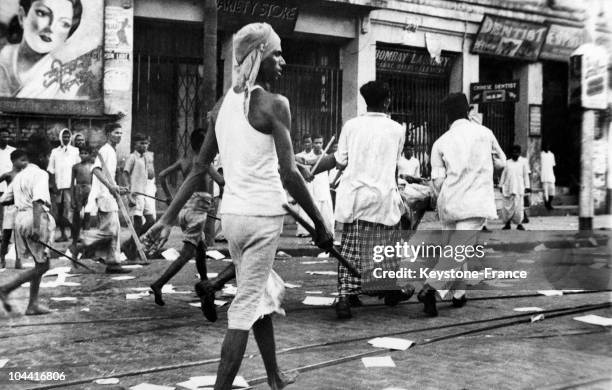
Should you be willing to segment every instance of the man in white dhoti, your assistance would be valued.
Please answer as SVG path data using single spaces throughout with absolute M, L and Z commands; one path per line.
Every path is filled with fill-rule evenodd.
M 447 242 L 441 244 L 456 245 L 468 245 L 475 244 L 478 238 L 478 233 L 484 225 L 487 218 L 497 218 L 495 203 L 493 177 L 494 167 L 502 168 L 505 164 L 505 155 L 491 130 L 468 119 L 469 106 L 466 96 L 461 93 L 452 93 L 442 103 L 444 111 L 450 124 L 449 130 L 433 143 L 431 157 L 431 176 L 437 196 L 437 209 L 444 230 L 454 231 L 447 234 L 444 238 Z M 424 303 L 424 312 L 431 316 L 437 316 L 436 299 L 437 293 L 443 300 L 450 289 L 454 292 L 452 296 L 453 306 L 462 307 L 466 300 L 463 280 L 446 280 L 428 279 L 424 287 L 418 295 L 419 300 Z M 441 256 L 435 268 L 441 270 L 462 269 L 466 264 Z M 457 231 L 470 231 L 457 234 Z
M 523 162 L 519 160 L 521 149 L 520 145 L 513 145 L 511 159 L 507 160 L 506 166 L 503 171 L 499 182 L 504 198 L 503 202 L 502 217 L 505 224 L 503 229 L 507 230 L 511 228 L 511 222 L 517 223 L 517 230 L 524 230 L 522 223 L 524 215 L 524 202 L 523 198 L 529 185 L 529 174 L 526 166 Z

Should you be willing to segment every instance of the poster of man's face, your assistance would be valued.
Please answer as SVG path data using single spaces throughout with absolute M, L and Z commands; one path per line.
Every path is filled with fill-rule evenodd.
M 102 95 L 103 33 L 103 0 L 0 0 L 0 99 L 80 100 L 85 101 L 100 100 Z

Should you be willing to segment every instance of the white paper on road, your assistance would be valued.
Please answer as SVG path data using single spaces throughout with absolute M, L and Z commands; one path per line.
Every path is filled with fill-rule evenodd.
M 563 295 L 563 291 L 559 290 L 538 290 L 537 292 L 542 295 L 549 296 L 561 296 Z
M 119 281 L 130 280 L 135 279 L 135 276 L 129 276 L 125 275 L 123 276 L 119 276 L 110 278 L 113 280 Z
M 81 284 L 77 282 L 61 282 L 63 283 L 58 283 L 58 286 L 70 287 L 74 287 L 82 285 Z
M 323 252 L 319 254 L 316 256 L 319 258 L 329 258 L 330 256 L 331 255 L 327 252 Z
M 215 306 L 220 307 L 225 306 L 230 301 L 214 299 L 214 302 Z M 191 306 L 201 308 L 201 302 L 193 302 L 188 304 Z
M 118 378 L 103 378 L 101 379 L 94 380 L 96 384 L 105 385 L 112 385 L 120 383 Z
M 572 319 L 579 321 L 591 324 L 603 326 L 612 326 L 612 318 L 604 317 L 596 315 L 587 315 L 583 316 L 575 317 Z
M 226 258 L 227 257 L 220 252 L 216 250 L 208 250 L 210 251 L 206 251 L 206 255 L 211 258 L 215 260 L 221 260 Z
M 216 278 L 218 275 L 218 273 L 210 272 L 206 274 L 208 279 Z M 199 277 L 199 274 L 196 274 L 196 277 Z
M 72 267 L 57 267 L 49 270 L 43 274 L 43 277 L 50 276 L 58 276 L 61 274 L 66 274 L 70 272 L 71 268 Z
M 303 286 L 299 285 L 286 282 L 284 284 L 286 288 L 300 288 Z
M 335 271 L 306 271 L 307 274 L 314 275 L 337 275 L 337 272 Z
M 52 297 L 51 300 L 59 302 L 67 301 L 71 301 L 72 302 L 77 300 L 77 298 L 75 297 Z
M 276 254 L 275 258 L 291 258 L 292 256 L 283 251 L 278 251 Z
M 583 289 L 563 289 L 562 292 L 565 293 L 577 293 L 587 291 Z
M 123 262 L 128 260 L 127 255 L 126 257 L 125 253 L 122 252 L 120 255 L 120 261 Z
M 513 309 L 513 310 L 519 312 L 536 312 L 543 311 L 543 309 L 538 307 L 518 307 Z
M 306 265 L 319 264 L 324 264 L 329 262 L 326 260 L 319 260 L 317 261 L 303 261 L 300 263 Z
M 90 309 L 86 307 L 84 308 L 83 308 L 79 311 L 84 312 L 90 312 Z
M 381 337 L 379 338 L 375 338 L 367 342 L 374 347 L 379 348 L 399 350 L 405 350 L 411 347 L 414 343 L 414 341 L 405 339 L 388 337 Z
M 3 272 L 7 271 L 6 270 L 6 268 L 1 268 L 0 271 L 0 273 Z
M 231 284 L 226 284 L 222 290 L 222 295 L 227 296 L 235 296 L 237 292 L 237 287 Z
M 146 383 L 142 383 L 135 386 L 130 387 L 129 389 L 132 390 L 175 390 L 176 388 L 177 387 L 169 386 L 163 386 L 152 384 Z
M 192 390 L 201 390 L 201 388 L 208 387 L 213 388 L 216 380 L 216 375 L 211 375 L 209 376 L 200 376 L 192 377 L 187 381 L 179 383 L 176 385 Z M 248 382 L 241 376 L 236 376 L 232 384 L 232 387 L 243 388 L 249 387 Z
M 0 368 L 2 368 L 8 363 L 9 359 L 0 359 Z
M 537 314 L 539 315 L 535 315 L 531 316 L 530 321 L 531 319 L 531 323 L 544 320 L 545 318 L 546 317 L 542 314 Z
M 126 294 L 126 299 L 129 300 L 135 300 L 140 299 L 149 295 L 149 293 L 147 292 L 140 292 L 136 293 L 130 293 Z
M 305 305 L 324 306 L 330 306 L 334 304 L 336 300 L 336 298 L 330 297 L 320 297 L 308 296 L 301 302 Z
M 161 253 L 162 257 L 167 260 L 172 261 L 176 260 L 180 255 L 180 253 L 174 248 L 170 248 L 165 251 Z
M 323 294 L 323 292 L 321 291 L 305 291 L 305 294 L 310 295 Z
M 134 264 L 136 265 L 122 265 L 122 268 L 127 269 L 136 269 L 143 268 L 143 266 L 138 264 Z
M 395 363 L 394 362 L 390 356 L 383 356 L 379 357 L 378 356 L 374 357 L 363 357 L 362 360 L 364 366 L 368 368 L 373 367 L 396 367 Z
M 535 247 L 534 246 L 534 251 L 543 251 L 548 249 L 544 244 L 540 244 Z

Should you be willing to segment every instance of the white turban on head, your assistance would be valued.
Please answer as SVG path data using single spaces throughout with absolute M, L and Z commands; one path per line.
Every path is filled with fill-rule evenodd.
M 276 51 L 281 50 L 281 42 L 280 38 L 270 25 L 266 23 L 251 23 L 240 29 L 235 35 L 233 40 L 234 52 L 234 57 L 236 61 L 234 68 L 234 85 L 237 86 L 239 91 L 245 93 L 245 102 L 244 113 L 248 116 L 250 100 L 250 91 L 256 80 L 262 60 Z

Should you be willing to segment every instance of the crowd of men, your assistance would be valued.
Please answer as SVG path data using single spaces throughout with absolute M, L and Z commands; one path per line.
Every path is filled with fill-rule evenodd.
M 13 230 L 18 269 L 23 258 L 32 257 L 36 265 L 0 286 L 0 298 L 6 310 L 11 310 L 7 295 L 25 282 L 30 282 L 30 299 L 26 314 L 43 314 L 49 311 L 37 299 L 42 275 L 50 268 L 46 247 L 55 240 L 55 224 L 59 229 L 59 241 L 67 241 L 71 231 L 70 255 L 102 258 L 108 274 L 130 272 L 121 266 L 119 202 L 127 201 L 135 230 L 148 250 L 159 250 L 167 241 L 176 220 L 183 231 L 183 244 L 178 257 L 151 286 L 156 303 L 163 306 L 162 287 L 194 256 L 201 281 L 194 287 L 201 299 L 203 313 L 211 322 L 217 319 L 213 296 L 230 280 L 236 278 L 237 293 L 228 311 L 228 327 L 222 348 L 215 389 L 230 389 L 241 363 L 251 328 L 262 355 L 271 389 L 281 389 L 294 380 L 281 373 L 277 363 L 271 313 L 282 313 L 281 300 L 284 285 L 272 268 L 288 203 L 287 193 L 314 230 L 298 229 L 299 236 L 310 236 L 314 244 L 329 252 L 334 245 L 336 221 L 342 224 L 339 253 L 358 271 L 357 276 L 341 264 L 338 268 L 338 300 L 335 307 L 338 319 L 352 318 L 351 308 L 361 305 L 359 294 L 376 295 L 391 307 L 413 296 L 417 286 L 389 284 L 366 287 L 372 260 L 362 248 L 375 245 L 399 229 L 416 229 L 424 212 L 434 203 L 444 230 L 473 232 L 467 239 L 476 240 L 487 219 L 497 218 L 494 190 L 494 170 L 502 171 L 500 182 L 504 200 L 502 217 L 508 229 L 513 221 L 521 229 L 525 219 L 524 198 L 530 188 L 529 164 L 520 158 L 520 147 L 514 146 L 508 162 L 492 131 L 469 119 L 470 106 L 464 94 L 452 93 L 441 103 L 450 127 L 433 145 L 430 156 L 431 180 L 422 179 L 420 161 L 413 156 L 413 146 L 406 142 L 406 128 L 387 115 L 391 97 L 388 85 L 373 80 L 359 89 L 367 105 L 367 112 L 346 122 L 332 151 L 323 148 L 325 141 L 321 135 L 303 137 L 304 151 L 293 154 L 289 103 L 286 98 L 271 91 L 271 83 L 282 75 L 284 63 L 280 38 L 269 25 L 259 23 L 246 25 L 234 36 L 235 84 L 216 105 L 207 118 L 207 128 L 194 131 L 190 140 L 193 153 L 175 162 L 157 177 L 171 202 L 162 217 L 155 222 L 155 171 L 147 137 L 137 133 L 133 137 L 134 150 L 117 176 L 117 147 L 123 134 L 120 124 L 112 123 L 105 127 L 107 141 L 95 154 L 83 136 L 64 129 L 59 136 L 60 145 L 52 150 L 44 137 L 32 136 L 24 149 L 16 149 L 7 144 L 7 134 L 0 134 L 0 200 L 4 205 L 1 257 L 2 267 Z M 437 316 L 437 301 L 449 298 L 455 308 L 466 304 L 466 288 L 461 280 L 424 280 L 417 294 L 427 315 Z M 233 262 L 214 279 L 208 281 L 206 269 L 206 243 L 212 232 L 204 226 L 219 216 Z M 547 207 L 551 207 L 554 192 L 554 155 L 543 147 L 542 161 Z M 167 177 L 180 171 L 185 179 L 174 196 L 170 193 Z M 218 210 L 213 185 L 224 197 Z M 462 267 L 461 263 L 440 264 L 447 269 Z M 398 266 L 396 258 L 389 267 Z M 129 251 L 129 241 L 122 250 Z

